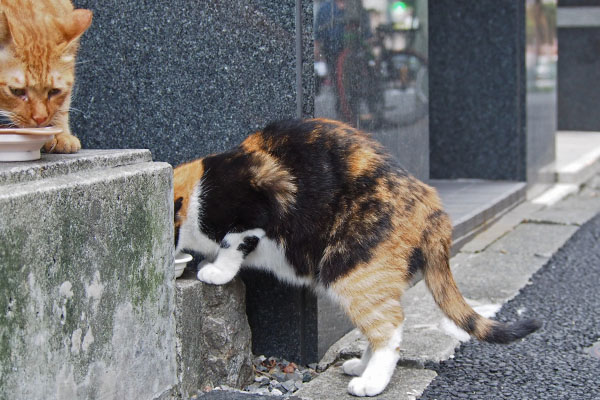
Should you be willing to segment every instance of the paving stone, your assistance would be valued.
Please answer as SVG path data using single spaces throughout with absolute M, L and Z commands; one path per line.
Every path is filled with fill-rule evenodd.
M 358 398 L 347 393 L 347 386 L 352 377 L 346 375 L 341 372 L 341 368 L 338 366 L 329 369 L 295 393 L 296 396 L 304 400 L 347 400 L 351 399 L 355 400 Z M 377 396 L 376 399 L 387 400 L 403 400 L 416 399 L 424 390 L 427 386 L 435 377 L 436 373 L 430 370 L 398 367 L 395 372 L 388 386 L 383 393 Z

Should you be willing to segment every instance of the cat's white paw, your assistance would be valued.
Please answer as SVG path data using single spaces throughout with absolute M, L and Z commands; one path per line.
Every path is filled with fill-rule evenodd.
M 362 397 L 365 396 L 374 396 L 380 394 L 386 387 L 389 382 L 389 379 L 385 379 L 385 377 L 377 376 L 370 376 L 368 377 L 359 377 L 353 378 L 350 382 L 348 386 L 348 392 L 353 395 Z
M 233 279 L 232 275 L 215 266 L 214 264 L 208 263 L 198 271 L 197 276 L 198 280 L 206 283 L 218 285 L 222 285 L 227 283 Z
M 361 376 L 367 366 L 358 358 L 354 358 L 343 362 L 342 369 L 345 374 L 353 376 Z

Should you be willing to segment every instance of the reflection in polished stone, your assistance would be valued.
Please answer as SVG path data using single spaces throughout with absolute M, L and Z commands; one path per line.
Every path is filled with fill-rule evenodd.
M 424 179 L 428 178 L 428 83 L 427 58 L 427 1 L 421 0 L 405 1 L 377 0 L 328 0 L 315 2 L 315 73 L 317 80 L 315 103 L 315 115 L 344 121 L 374 134 L 399 160 L 407 169 Z
M 558 49 L 556 23 L 556 0 L 527 0 L 526 7 L 526 61 L 527 83 L 527 180 L 530 184 L 537 183 L 550 183 L 553 177 L 543 173 L 545 167 L 554 161 L 555 153 L 556 114 L 557 94 L 556 90 Z

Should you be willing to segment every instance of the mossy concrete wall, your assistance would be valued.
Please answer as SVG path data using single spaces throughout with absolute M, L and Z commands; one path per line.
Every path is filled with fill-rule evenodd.
M 148 151 L 84 152 L 74 156 L 45 156 L 40 162 L 0 164 L 0 399 L 150 399 L 171 396 L 177 383 L 172 230 L 172 168 L 167 163 L 152 163 Z

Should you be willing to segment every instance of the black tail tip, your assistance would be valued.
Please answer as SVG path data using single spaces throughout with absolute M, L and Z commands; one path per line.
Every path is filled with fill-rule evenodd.
M 534 319 L 526 319 L 510 324 L 505 324 L 499 323 L 493 327 L 485 339 L 485 342 L 506 344 L 522 338 L 537 330 L 542 326 L 542 322 Z

